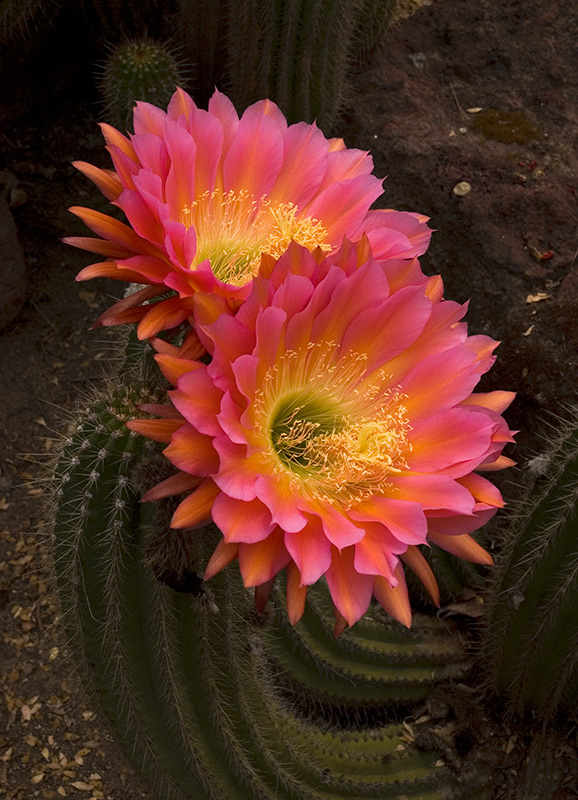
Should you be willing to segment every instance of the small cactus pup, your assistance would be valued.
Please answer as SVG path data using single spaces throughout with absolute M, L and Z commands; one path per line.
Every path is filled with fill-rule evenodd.
M 104 66 L 100 87 L 108 120 L 111 124 L 125 128 L 130 125 L 134 105 L 137 100 L 145 101 L 158 106 L 166 107 L 177 86 L 186 82 L 182 64 L 167 44 L 145 37 L 126 40 L 113 48 Z
M 506 536 L 506 544 L 497 568 L 490 596 L 490 605 L 482 652 L 491 687 L 505 697 L 511 711 L 521 713 L 530 710 L 547 721 L 558 712 L 576 712 L 578 708 L 578 617 L 576 613 L 578 602 L 578 411 L 574 411 L 572 419 L 568 421 L 540 460 L 538 474 L 534 471 L 534 480 L 512 514 Z

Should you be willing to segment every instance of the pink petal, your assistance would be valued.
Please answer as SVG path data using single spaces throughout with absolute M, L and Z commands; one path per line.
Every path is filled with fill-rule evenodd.
M 379 522 L 386 526 L 394 537 L 400 542 L 406 544 L 421 544 L 426 542 L 427 525 L 422 507 L 420 503 L 377 496 L 373 496 L 362 501 L 349 512 L 349 516 L 361 522 Z
M 329 541 L 339 549 L 355 544 L 363 538 L 364 534 L 364 529 L 354 524 L 348 515 L 335 508 L 327 503 L 322 506 L 320 502 L 316 507 L 316 513 L 318 513 L 323 525 L 325 535 Z
M 363 230 L 369 238 L 375 258 L 411 258 L 421 255 L 426 252 L 430 242 L 432 231 L 427 225 L 428 218 L 422 215 L 406 212 L 400 212 L 390 209 L 378 209 L 380 210 L 369 211 L 363 223 Z M 402 234 L 397 236 L 392 237 L 391 233 Z M 395 249 L 391 249 L 391 242 Z
M 167 125 L 165 141 L 171 162 L 165 182 L 166 201 L 174 219 L 181 221 L 181 216 L 185 207 L 190 205 L 199 193 L 195 184 L 196 176 L 196 163 L 204 158 L 202 154 L 197 159 L 197 146 L 195 141 L 188 131 L 175 124 Z
M 238 557 L 238 553 L 239 545 L 235 543 L 228 543 L 223 540 L 220 540 L 208 563 L 203 576 L 204 580 L 208 580 L 219 572 Z
M 212 505 L 220 490 L 211 479 L 205 479 L 199 486 L 180 503 L 172 517 L 171 524 L 171 528 L 192 528 L 197 527 L 210 520 Z
M 185 91 L 178 87 L 172 96 L 167 109 L 167 113 L 170 118 L 176 121 L 183 117 L 187 120 L 193 115 L 196 108 L 197 108 L 193 100 Z
M 398 563 L 395 569 L 395 579 L 398 584 L 392 585 L 384 578 L 380 576 L 375 576 L 373 587 L 373 594 L 380 604 L 389 615 L 408 628 L 411 626 L 412 616 L 407 587 L 402 565 Z
M 439 414 L 419 424 L 408 435 L 412 449 L 408 456 L 409 469 L 420 472 L 434 472 L 449 466 L 483 457 L 487 450 L 491 434 L 491 423 L 477 414 L 468 414 L 468 410 L 460 407 Z
M 287 532 L 297 532 L 302 530 L 307 523 L 307 519 L 301 510 L 297 507 L 295 495 L 288 480 L 284 482 L 279 476 L 259 475 L 256 479 L 255 484 L 257 496 L 270 509 L 273 521 Z
M 421 582 L 435 605 L 439 607 L 440 603 L 440 599 L 439 588 L 434 574 L 425 558 L 420 550 L 417 546 L 409 546 L 406 551 L 401 556 L 402 561 L 407 565 Z
M 223 157 L 226 155 L 233 141 L 237 131 L 239 123 L 239 118 L 232 103 L 227 97 L 216 90 L 210 100 L 208 107 L 208 112 L 216 118 L 220 124 L 222 129 L 222 151 Z M 220 186 L 217 188 L 224 188 Z
M 287 583 L 287 587 L 286 591 L 287 595 L 287 612 L 290 623 L 294 625 L 300 620 L 304 613 L 307 591 L 307 586 L 302 584 L 299 570 L 293 562 L 289 562 L 286 569 Z
M 499 413 L 503 413 L 509 406 L 515 398 L 515 393 L 507 391 L 494 391 L 486 393 L 476 393 L 472 394 L 467 398 L 462 401 L 462 405 L 479 405 Z
M 209 376 L 206 369 L 199 368 L 182 376 L 179 380 L 178 388 L 170 393 L 171 400 L 175 406 L 188 421 L 199 431 L 213 436 L 222 432 L 217 420 L 223 392 L 216 388 Z
M 135 134 L 146 132 L 150 132 L 159 137 L 163 136 L 165 124 L 167 116 L 165 112 L 153 105 L 142 101 L 137 101 L 134 113 L 134 124 Z
M 440 353 L 436 353 L 419 362 L 415 367 L 403 380 L 401 387 L 407 397 L 404 403 L 408 410 L 408 416 L 414 425 L 418 419 L 431 415 L 432 408 L 440 411 L 453 407 L 467 398 L 479 380 L 478 363 L 474 353 L 461 346 Z
M 199 432 L 189 425 L 183 425 L 179 430 L 175 431 L 168 446 L 164 451 L 164 455 L 178 468 L 192 475 L 199 476 L 207 476 L 216 473 L 219 467 L 219 459 L 214 447 L 212 438 Z
M 283 136 L 283 162 L 278 176 L 274 185 L 271 190 L 271 199 L 273 203 L 285 203 L 288 197 L 300 209 L 309 202 L 321 186 L 327 163 L 328 145 L 326 138 L 315 124 L 298 123 L 289 127 Z
M 231 392 L 227 390 L 224 393 L 221 403 L 221 410 L 218 416 L 219 424 L 222 430 L 230 439 L 234 443 L 243 445 L 247 443 L 248 437 L 252 436 L 252 432 L 243 427 L 240 420 L 242 410 L 232 397 Z
M 443 549 L 459 557 L 474 563 L 489 565 L 493 565 L 493 560 L 490 554 L 485 551 L 469 534 L 445 536 L 430 530 L 429 537 L 432 541 Z
M 399 291 L 377 307 L 370 308 L 351 322 L 343 338 L 341 345 L 342 351 L 352 350 L 369 354 L 368 370 L 378 368 L 412 345 L 422 333 L 431 314 L 431 302 L 419 288 L 408 287 Z
M 240 569 L 245 587 L 260 585 L 274 578 L 290 561 L 290 557 L 285 547 L 283 532 L 277 528 L 265 540 L 250 544 L 240 542 L 238 556 Z
M 326 578 L 333 602 L 339 612 L 351 627 L 367 610 L 371 600 L 374 578 L 368 575 L 361 575 L 354 569 L 354 547 L 347 547 L 340 552 L 336 548 L 332 548 L 332 562 L 326 574 Z
M 392 475 L 388 480 L 391 485 L 392 492 L 398 498 L 419 503 L 424 510 L 433 509 L 445 509 L 464 514 L 473 513 L 474 501 L 470 492 L 456 480 L 443 475 L 406 475 L 402 473 Z
M 257 499 L 248 502 L 235 499 L 221 493 L 216 499 L 213 505 L 212 516 L 213 520 L 222 532 L 226 542 L 237 542 L 252 543 L 261 541 L 271 534 L 274 527 L 269 510 Z
M 273 186 L 282 166 L 283 139 L 277 123 L 266 115 L 243 115 L 240 121 L 233 141 L 224 161 L 223 168 L 224 190 L 236 192 L 244 190 L 257 199 L 267 194 Z
M 391 583 L 394 579 L 393 574 L 398 561 L 397 555 L 405 551 L 407 545 L 395 538 L 385 526 L 379 523 L 369 522 L 364 525 L 365 535 L 355 546 L 355 554 L 354 565 L 357 572 L 374 576 L 380 575 Z
M 329 241 L 339 243 L 344 235 L 350 235 L 360 224 L 371 203 L 382 193 L 381 182 L 371 175 L 361 175 L 350 180 L 332 184 L 325 188 L 311 201 L 306 210 L 307 216 L 323 221 Z
M 214 445 L 219 455 L 220 461 L 220 468 L 218 473 L 215 477 L 215 481 L 227 495 L 246 501 L 253 500 L 257 495 L 256 485 L 260 471 L 263 467 L 263 461 L 260 453 L 253 456 L 247 457 L 247 447 L 233 443 L 227 436 L 215 437 Z
M 331 545 L 324 533 L 320 519 L 311 516 L 305 527 L 299 532 L 286 532 L 284 541 L 288 551 L 299 570 L 301 578 L 301 584 L 310 585 L 316 582 L 327 570 L 331 562 Z
M 501 494 L 497 487 L 483 477 L 474 473 L 470 474 L 458 479 L 458 483 L 465 487 L 470 491 L 477 502 L 481 502 L 493 507 L 502 508 L 505 504 Z

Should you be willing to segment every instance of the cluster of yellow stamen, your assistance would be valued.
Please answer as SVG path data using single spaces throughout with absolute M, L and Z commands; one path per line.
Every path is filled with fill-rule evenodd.
M 289 476 L 298 491 L 314 499 L 348 508 L 366 497 L 383 493 L 392 475 L 407 468 L 406 455 L 410 449 L 407 435 L 410 429 L 404 398 L 398 387 L 391 387 L 389 378 L 382 370 L 367 376 L 367 356 L 351 352 L 340 355 L 336 343 L 315 343 L 300 352 L 287 351 L 266 374 L 254 407 L 256 423 L 269 443 L 269 456 L 273 458 L 273 469 Z
M 244 285 L 258 272 L 262 254 L 268 254 L 278 258 L 293 240 L 311 250 L 320 247 L 326 251 L 331 249 L 327 242 L 327 233 L 320 221 L 299 215 L 297 207 L 292 203 L 273 204 L 265 196 L 258 199 L 245 190 L 235 193 L 217 189 L 211 192 L 207 191 L 182 209 L 181 222 L 188 228 L 194 226 L 197 237 L 197 253 L 192 268 L 206 259 L 210 260 L 213 272 L 220 280 L 238 286 Z

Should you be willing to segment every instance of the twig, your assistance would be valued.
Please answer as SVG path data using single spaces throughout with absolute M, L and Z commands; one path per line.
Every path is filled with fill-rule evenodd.
M 450 87 L 459 112 L 462 120 L 464 121 L 468 120 L 468 115 L 464 111 L 458 99 L 453 83 L 450 83 Z

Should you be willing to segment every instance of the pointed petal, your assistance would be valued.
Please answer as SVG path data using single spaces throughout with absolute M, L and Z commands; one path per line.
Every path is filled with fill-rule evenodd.
M 238 557 L 238 544 L 234 543 L 228 543 L 223 540 L 221 540 L 210 558 L 204 573 L 203 579 L 208 580 L 219 572 Z
M 304 612 L 307 593 L 307 586 L 302 584 L 301 576 L 298 568 L 291 560 L 287 566 L 286 570 L 287 584 L 286 592 L 287 596 L 286 600 L 288 617 L 291 624 L 294 625 L 300 620 Z
M 418 547 L 414 546 L 409 546 L 406 552 L 400 556 L 402 560 L 414 573 L 418 578 L 430 596 L 434 604 L 439 608 L 440 600 L 439 588 L 434 574 L 425 558 Z
M 428 535 L 431 540 L 445 550 L 459 557 L 472 562 L 485 565 L 493 565 L 493 559 L 469 534 L 453 535 L 443 535 L 430 530 Z
M 354 624 L 367 610 L 371 600 L 372 590 L 374 580 L 373 576 L 361 575 L 354 569 L 354 547 L 347 547 L 340 552 L 333 546 L 332 551 L 332 562 L 326 574 L 326 578 L 334 605 L 350 626 Z
M 394 572 L 397 582 L 397 586 L 392 586 L 385 578 L 378 576 L 374 579 L 373 590 L 373 594 L 377 600 L 387 613 L 406 627 L 411 627 L 412 615 L 408 592 L 402 565 L 398 562 Z
M 147 502 L 157 500 L 191 491 L 197 487 L 201 480 L 199 477 L 193 476 L 183 472 L 179 472 L 155 486 L 142 497 L 142 502 Z
M 259 585 L 272 579 L 289 563 L 290 557 L 285 547 L 283 539 L 283 532 L 277 527 L 265 540 L 255 543 L 239 543 L 239 564 L 245 587 L 249 587 Z
M 267 582 L 255 587 L 254 595 L 255 601 L 255 608 L 258 613 L 263 613 L 265 609 L 275 582 L 275 578 L 273 577 Z
M 250 543 L 260 542 L 270 535 L 275 526 L 271 519 L 271 512 L 257 499 L 250 501 L 244 501 L 232 498 L 221 492 L 214 502 L 212 516 L 215 523 L 222 532 L 226 541 Z
M 100 190 L 108 200 L 112 201 L 116 200 L 123 190 L 123 185 L 114 171 L 100 169 L 92 165 L 82 161 L 76 161 L 71 164 L 92 181 Z
M 149 420 L 141 419 L 143 420 L 131 420 L 126 423 L 127 427 L 146 437 L 159 442 L 166 443 L 170 442 L 172 435 L 183 425 L 182 421 L 169 419 L 163 419 L 157 420 L 153 419 Z
M 300 573 L 301 584 L 310 585 L 314 583 L 327 571 L 331 562 L 331 545 L 324 533 L 320 518 L 311 516 L 306 526 L 300 532 L 285 532 L 285 544 Z
M 215 499 L 221 491 L 211 479 L 205 479 L 198 487 L 179 504 L 172 518 L 171 523 L 171 528 L 195 528 L 211 519 L 211 510 Z

